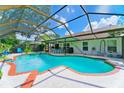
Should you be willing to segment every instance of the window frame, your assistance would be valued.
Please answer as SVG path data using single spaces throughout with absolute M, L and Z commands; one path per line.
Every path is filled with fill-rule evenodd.
M 88 51 L 89 50 L 88 43 L 89 42 L 86 41 L 82 42 L 82 50 L 84 51 Z M 85 43 L 87 44 L 84 44 Z
M 107 51 L 110 53 L 117 53 L 117 40 L 107 40 Z M 114 42 L 116 44 L 114 45 L 109 45 L 109 42 Z

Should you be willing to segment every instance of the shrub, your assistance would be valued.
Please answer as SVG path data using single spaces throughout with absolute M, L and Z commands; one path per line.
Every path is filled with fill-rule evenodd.
M 32 49 L 30 47 L 26 47 L 24 50 L 25 54 L 26 53 L 32 52 Z
M 2 77 L 2 71 L 0 69 L 0 80 Z
M 0 58 L 0 61 L 3 61 L 7 59 L 7 56 L 6 55 L 2 55 Z

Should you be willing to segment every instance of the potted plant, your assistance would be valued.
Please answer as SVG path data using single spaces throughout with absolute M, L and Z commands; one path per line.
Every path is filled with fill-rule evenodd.
M 96 51 L 96 48 L 94 47 L 92 47 L 92 51 Z
M 24 51 L 27 55 L 28 54 L 33 51 L 30 49 L 32 48 L 26 47 Z

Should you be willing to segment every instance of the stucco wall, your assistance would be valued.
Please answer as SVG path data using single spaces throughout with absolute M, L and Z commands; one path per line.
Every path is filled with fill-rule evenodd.
M 80 54 L 81 52 L 84 53 L 88 54 L 93 53 L 92 48 L 95 47 L 96 49 L 96 51 L 100 51 L 100 44 L 101 40 L 105 40 L 106 43 L 105 52 L 108 53 L 107 48 L 108 44 L 107 43 L 108 40 L 116 40 L 117 42 L 117 54 L 123 55 L 122 54 L 122 38 L 110 38 L 108 39 L 104 39 L 90 40 L 86 40 L 82 41 L 72 42 L 70 44 L 74 49 L 74 53 Z M 83 47 L 82 42 L 84 42 L 84 41 L 88 42 L 88 51 L 83 51 L 82 48 Z M 102 45 L 102 47 L 103 47 L 103 46 Z M 95 53 L 95 52 L 94 51 L 94 53 Z
M 74 53 L 79 54 L 82 52 L 82 42 L 80 41 L 76 41 L 78 42 L 72 42 L 71 41 L 70 46 L 74 48 Z

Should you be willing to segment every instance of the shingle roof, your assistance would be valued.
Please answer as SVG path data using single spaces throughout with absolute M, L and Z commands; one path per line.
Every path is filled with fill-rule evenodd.
M 112 31 L 124 31 L 124 26 L 109 26 L 109 27 L 104 27 L 104 28 L 94 29 L 93 31 L 94 31 L 94 34 L 93 33 L 91 33 L 91 31 L 84 31 L 84 32 L 80 32 L 80 33 L 74 34 L 72 36 L 76 37 L 76 38 L 78 38 L 78 39 L 92 39 L 97 37 L 97 38 L 105 38 L 105 37 L 109 37 L 110 35 L 109 32 L 112 32 Z M 67 37 L 71 37 L 69 35 Z M 94 35 L 95 34 L 95 36 Z M 96 36 L 96 37 L 95 37 Z

